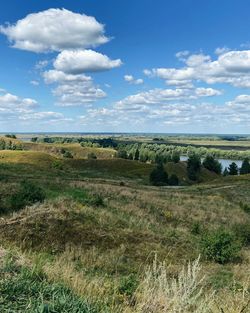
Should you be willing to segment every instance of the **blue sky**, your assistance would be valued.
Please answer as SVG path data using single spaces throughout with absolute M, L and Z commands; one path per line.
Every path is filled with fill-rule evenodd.
M 185 0 L 174 1 L 160 0 L 144 0 L 130 1 L 114 0 L 98 1 L 92 0 L 52 1 L 33 1 L 9 0 L 0 4 L 0 131 L 5 132 L 68 131 L 91 132 L 107 131 L 112 132 L 144 132 L 235 133 L 250 133 L 250 21 L 249 16 L 250 2 L 245 0 L 211 1 Z

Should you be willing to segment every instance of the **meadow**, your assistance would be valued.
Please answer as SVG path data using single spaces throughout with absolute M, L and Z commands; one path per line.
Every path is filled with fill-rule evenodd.
M 191 312 L 230 313 L 250 312 L 250 174 L 223 177 L 202 167 L 197 181 L 190 180 L 187 173 L 187 162 L 168 162 L 164 164 L 165 171 L 178 177 L 180 183 L 176 186 L 153 186 L 149 181 L 150 174 L 156 165 L 150 162 L 118 158 L 116 148 L 83 146 L 79 143 L 61 143 L 23 142 L 13 138 L 22 146 L 21 150 L 0 150 L 0 202 L 1 206 L 0 229 L 0 306 L 1 312 L 101 312 L 152 313 L 169 312 L 187 313 Z M 65 151 L 70 151 L 69 155 L 65 158 Z

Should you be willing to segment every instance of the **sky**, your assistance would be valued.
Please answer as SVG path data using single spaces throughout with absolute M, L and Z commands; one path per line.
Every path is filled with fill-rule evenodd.
M 212 0 L 208 1 L 192 0 L 180 0 L 176 1 L 164 0 L 66 0 L 41 1 L 27 0 L 9 0 L 0 2 L 0 132 L 125 132 L 250 134 L 250 128 L 250 4 L 249 0 Z

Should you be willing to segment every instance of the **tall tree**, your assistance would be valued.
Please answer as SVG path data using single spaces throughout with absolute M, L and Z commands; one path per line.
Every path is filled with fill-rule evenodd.
M 198 179 L 201 168 L 201 161 L 199 156 L 195 154 L 191 154 L 193 155 L 190 155 L 188 160 L 187 163 L 187 171 L 189 179 L 194 181 Z
M 229 175 L 238 175 L 238 167 L 236 163 L 234 162 L 232 162 L 229 166 Z
M 240 173 L 241 175 L 244 174 L 249 174 L 250 172 L 250 166 L 249 159 L 247 158 L 245 158 L 242 163 L 242 165 L 240 169 Z

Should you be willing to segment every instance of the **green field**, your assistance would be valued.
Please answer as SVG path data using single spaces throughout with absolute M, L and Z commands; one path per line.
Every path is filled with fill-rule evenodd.
M 192 312 L 231 313 L 250 312 L 250 204 L 250 174 L 224 177 L 202 167 L 198 181 L 194 182 L 187 177 L 187 162 L 168 162 L 163 166 L 169 175 L 174 174 L 179 178 L 179 185 L 155 187 L 150 184 L 149 177 L 156 164 L 117 158 L 115 149 L 82 147 L 78 144 L 48 144 L 23 142 L 24 150 L 0 150 L 0 202 L 1 206 L 0 227 L 0 312 L 123 312 L 129 313 Z M 63 147 L 72 152 L 74 158 L 64 158 L 59 151 Z M 42 201 L 33 201 L 35 187 L 42 192 Z M 25 205 L 20 191 L 28 194 Z M 98 159 L 87 158 L 92 151 Z M 29 183 L 26 192 L 24 181 Z

